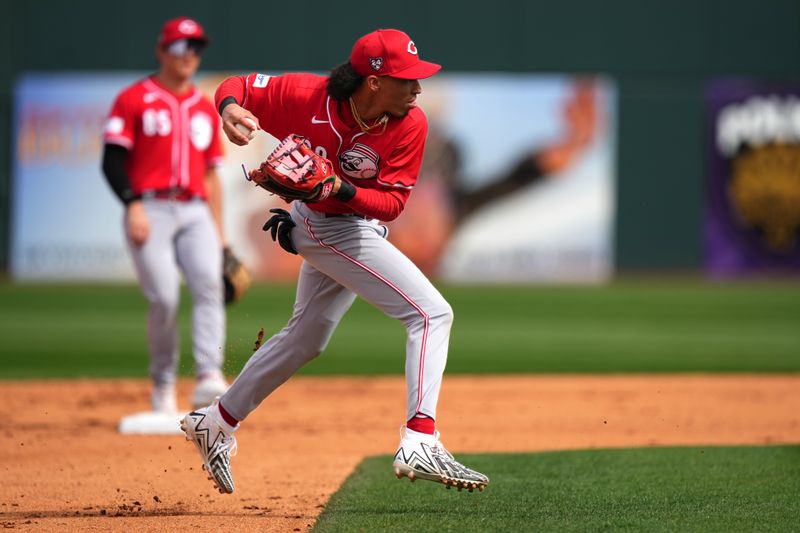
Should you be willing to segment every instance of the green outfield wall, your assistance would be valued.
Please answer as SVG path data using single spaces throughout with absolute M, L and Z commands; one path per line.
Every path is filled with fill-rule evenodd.
M 549 2 L 522 0 L 403 2 L 310 1 L 298 4 L 271 2 L 154 1 L 32 0 L 5 3 L 0 29 L 0 262 L 7 264 L 11 154 L 11 95 L 14 81 L 21 72 L 59 70 L 100 71 L 155 68 L 152 50 L 162 22 L 174 16 L 189 15 L 203 23 L 213 40 L 202 67 L 211 70 L 326 70 L 345 59 L 355 38 L 377 27 L 399 27 L 412 35 L 426 58 L 439 62 L 452 71 L 606 73 L 617 81 L 619 93 L 616 264 L 620 271 L 697 269 L 701 260 L 701 218 L 704 182 L 704 84 L 720 76 L 741 76 L 772 80 L 800 80 L 800 3 L 796 0 L 767 0 L 757 3 L 745 0 L 618 0 L 607 2 L 568 0 Z

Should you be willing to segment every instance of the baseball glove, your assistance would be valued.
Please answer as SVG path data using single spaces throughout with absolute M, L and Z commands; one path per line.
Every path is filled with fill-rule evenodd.
M 223 253 L 223 268 L 224 298 L 226 304 L 230 304 L 240 299 L 248 289 L 251 283 L 251 274 L 241 261 L 236 257 L 228 247 L 225 247 Z
M 249 179 L 268 191 L 281 197 L 288 202 L 295 200 L 307 202 L 322 201 L 330 195 L 336 179 L 331 162 L 315 153 L 306 139 L 294 134 L 285 138 L 258 168 L 250 172 Z

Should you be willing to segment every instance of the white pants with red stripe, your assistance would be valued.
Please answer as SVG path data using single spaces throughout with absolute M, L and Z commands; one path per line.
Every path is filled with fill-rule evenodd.
M 326 217 L 295 201 L 292 216 L 297 225 L 292 231 L 293 244 L 304 259 L 299 277 L 293 314 L 287 325 L 254 353 L 230 388 L 220 400 L 226 411 L 239 420 L 243 420 L 271 393 L 305 364 L 323 351 L 337 326 L 357 295 L 405 325 L 407 333 L 405 372 L 408 398 L 406 420 L 420 412 L 434 418 L 447 356 L 449 336 L 453 315 L 451 307 L 423 273 L 404 255 L 385 239 L 387 231 L 383 225 L 356 217 Z M 385 346 L 373 346 L 374 351 L 393 350 Z
M 180 293 L 180 268 L 192 296 L 192 335 L 195 370 L 198 375 L 221 369 L 223 361 L 223 347 L 225 343 L 225 318 L 222 275 L 222 251 L 211 213 L 206 202 L 197 199 L 186 202 L 152 199 L 144 199 L 143 204 L 150 223 L 150 235 L 142 246 L 135 246 L 126 232 L 126 239 L 141 288 L 149 304 L 148 323 L 148 341 L 151 360 L 149 369 L 151 377 L 156 384 L 175 383 L 179 359 L 179 332 L 177 319 Z

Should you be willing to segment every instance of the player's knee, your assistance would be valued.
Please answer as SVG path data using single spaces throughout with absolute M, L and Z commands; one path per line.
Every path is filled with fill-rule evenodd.
M 316 352 L 314 358 L 325 350 L 339 322 L 338 319 L 334 319 L 324 315 L 315 318 L 313 327 L 307 328 L 303 331 L 303 336 L 306 340 L 308 348 Z
M 435 321 L 443 326 L 449 327 L 452 325 L 454 318 L 454 313 L 452 308 L 446 301 L 442 300 L 439 304 L 434 307 L 430 314 L 431 321 Z
M 306 360 L 309 361 L 322 353 L 326 348 L 331 337 L 330 335 L 319 334 L 315 335 L 307 336 L 306 341 L 307 354 Z
M 149 300 L 151 311 L 159 316 L 168 317 L 174 316 L 178 312 L 179 301 L 177 296 L 174 297 L 165 295 L 157 295 Z
M 317 357 L 322 353 L 322 350 L 311 350 L 303 353 L 303 357 L 302 358 L 303 364 L 305 364 L 311 361 Z
M 332 331 L 326 328 L 309 328 L 301 330 L 296 329 L 284 330 L 287 335 L 283 341 L 292 347 L 296 357 L 305 364 L 320 355 L 326 348 L 332 336 Z
M 440 328 L 450 328 L 454 318 L 452 307 L 443 299 L 428 305 L 421 309 L 417 309 L 415 314 L 411 316 L 408 320 L 404 320 L 406 327 L 410 330 L 426 326 Z
M 217 276 L 209 276 L 196 280 L 189 285 L 193 300 L 197 302 L 205 302 L 209 301 L 213 302 L 222 301 L 224 293 L 224 289 L 221 275 Z

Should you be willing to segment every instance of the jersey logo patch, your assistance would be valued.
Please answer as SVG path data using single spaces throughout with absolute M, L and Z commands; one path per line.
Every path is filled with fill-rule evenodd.
M 368 179 L 375 178 L 378 173 L 379 155 L 369 147 L 360 143 L 356 143 L 353 147 L 340 154 L 339 158 L 340 166 L 343 172 L 349 177 L 357 179 Z
M 198 151 L 205 151 L 211 143 L 214 131 L 213 132 L 212 119 L 205 113 L 201 112 L 197 112 L 191 117 L 190 124 L 190 137 L 192 143 Z
M 270 77 L 269 75 L 261 74 L 259 72 L 256 76 L 253 86 L 255 88 L 262 88 L 266 87 L 269 81 Z
M 369 59 L 370 64 L 374 71 L 380 71 L 383 65 L 383 58 L 381 57 L 374 57 Z

